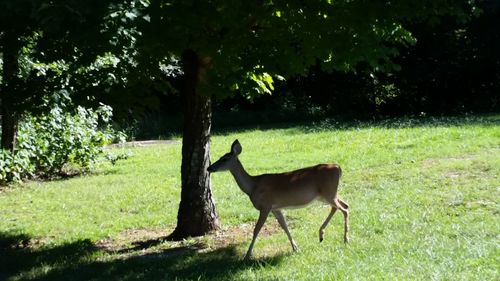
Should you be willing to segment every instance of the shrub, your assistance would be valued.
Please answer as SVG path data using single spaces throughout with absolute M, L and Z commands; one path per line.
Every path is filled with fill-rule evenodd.
M 5 184 L 12 181 L 19 181 L 23 178 L 33 175 L 35 171 L 35 167 L 30 161 L 29 152 L 24 151 L 20 151 L 14 154 L 8 151 L 0 149 L 0 185 Z
M 67 105 L 71 102 L 68 98 L 54 104 L 48 113 L 39 115 L 25 115 L 19 125 L 17 142 L 18 146 L 14 154 L 7 151 L 0 151 L 0 184 L 12 181 L 19 181 L 25 178 L 36 177 L 49 178 L 64 174 L 63 169 L 69 165 L 85 171 L 90 170 L 99 159 L 105 145 L 110 143 L 117 138 L 124 140 L 124 135 L 114 131 L 110 125 L 112 114 L 112 108 L 102 104 L 96 109 L 85 108 L 80 106 L 72 109 Z M 126 155 L 111 157 L 113 160 L 126 158 Z

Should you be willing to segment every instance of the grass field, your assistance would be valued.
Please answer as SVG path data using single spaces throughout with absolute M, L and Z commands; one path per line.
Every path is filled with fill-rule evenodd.
M 50 182 L 31 182 L 4 188 L 0 192 L 0 280 L 500 280 L 500 116 L 448 118 L 402 119 L 375 122 L 342 124 L 334 121 L 220 132 L 212 138 L 212 161 L 227 152 L 233 140 L 238 138 L 244 148 L 240 158 L 250 174 L 286 171 L 325 162 L 339 163 L 344 171 L 339 193 L 351 206 L 351 241 L 346 246 L 342 241 L 342 215 L 336 214 L 327 229 L 324 242 L 318 243 L 318 229 L 330 210 L 318 202 L 302 209 L 287 210 L 286 215 L 290 229 L 301 250 L 293 253 L 284 233 L 270 216 L 254 248 L 254 259 L 247 262 L 241 260 L 250 242 L 253 225 L 258 215 L 245 194 L 240 191 L 229 173 L 212 174 L 213 191 L 223 228 L 221 232 L 180 242 L 166 242 L 161 239 L 174 229 L 180 192 L 180 144 L 158 145 L 131 148 L 133 156 L 114 165 L 102 164 L 94 174 Z

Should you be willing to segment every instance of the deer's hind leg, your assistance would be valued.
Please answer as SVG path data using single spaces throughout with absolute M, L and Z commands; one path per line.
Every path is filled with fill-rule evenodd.
M 328 216 L 320 228 L 319 233 L 319 241 L 322 242 L 324 237 L 324 230 L 335 213 L 337 209 L 336 207 L 332 205 L 331 208 L 331 210 Z
M 347 203 L 341 199 L 337 197 L 334 198 L 334 199 L 329 202 L 328 202 L 331 206 L 331 210 L 328 216 L 320 228 L 319 233 L 319 238 L 320 242 L 322 242 L 324 237 L 324 230 L 337 210 L 338 209 L 340 209 L 343 214 L 344 218 L 344 241 L 346 244 L 349 240 L 348 234 L 349 228 L 348 223 L 349 225 L 349 207 Z
M 337 197 L 334 201 L 335 206 L 342 211 L 344 218 L 344 241 L 346 244 L 349 240 L 348 234 L 349 228 L 348 223 L 349 225 L 349 207 L 347 203 L 341 199 Z

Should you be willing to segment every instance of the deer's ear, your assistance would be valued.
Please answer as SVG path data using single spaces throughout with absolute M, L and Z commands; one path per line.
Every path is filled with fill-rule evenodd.
M 242 148 L 241 145 L 238 140 L 235 140 L 232 145 L 231 150 L 232 153 L 236 155 L 238 155 L 242 152 Z

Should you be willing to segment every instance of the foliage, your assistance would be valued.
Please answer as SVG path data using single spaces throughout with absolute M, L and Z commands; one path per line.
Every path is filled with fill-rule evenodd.
M 402 56 L 395 61 L 403 66 L 400 72 L 396 72 L 391 76 L 380 75 L 388 84 L 394 84 L 402 93 L 381 108 L 385 112 L 395 111 L 416 113 L 421 112 L 433 113 L 482 112 L 494 112 L 500 110 L 500 99 L 498 94 L 500 90 L 500 31 L 497 27 L 500 23 L 500 2 L 489 0 L 477 2 L 482 11 L 479 15 L 473 16 L 466 22 L 457 22 L 454 18 L 444 17 L 437 23 L 431 26 L 420 23 L 412 24 L 408 27 L 419 40 L 416 45 L 406 48 L 401 48 Z
M 96 95 L 110 89 L 111 84 L 124 83 L 124 75 L 130 58 L 132 39 L 127 34 L 134 33 L 124 28 L 125 22 L 124 18 L 114 15 L 116 10 L 130 1 L 109 0 L 105 1 L 96 0 L 80 1 L 20 0 L 5 0 L 0 3 L 0 51 L 5 62 L 8 54 L 11 61 L 18 62 L 15 68 L 3 69 L 2 78 L 15 76 L 17 81 L 11 81 L 10 88 L 5 88 L 0 97 L 10 102 L 17 111 L 26 110 L 31 111 L 37 108 L 44 96 L 63 89 L 73 94 L 73 101 L 80 103 L 87 100 L 87 96 Z
M 482 14 L 474 16 L 471 10 L 468 21 L 458 21 L 452 17 L 443 17 L 431 24 L 427 22 L 412 22 L 405 25 L 417 40 L 415 45 L 397 47 L 400 56 L 393 60 L 402 68 L 384 73 L 375 71 L 365 64 L 359 64 L 351 74 L 340 71 L 325 72 L 319 65 L 312 66 L 306 75 L 289 77 L 285 83 L 278 83 L 272 96 L 259 96 L 250 101 L 236 97 L 223 101 L 216 101 L 215 112 L 244 110 L 288 112 L 290 108 L 296 111 L 301 111 L 308 117 L 307 110 L 316 110 L 316 116 L 335 116 L 347 119 L 362 119 L 383 118 L 389 116 L 406 116 L 435 115 L 478 112 L 497 112 L 500 108 L 499 92 L 500 64 L 500 31 L 496 28 L 500 23 L 500 5 L 495 1 L 481 2 Z
M 31 163 L 30 158 L 35 155 L 28 151 L 21 151 L 17 153 L 12 153 L 6 150 L 0 149 L 0 185 L 2 185 L 12 181 L 17 182 L 26 177 L 32 176 L 35 171 L 35 167 L 33 163 Z
M 405 26 L 417 40 L 416 44 L 397 47 L 399 55 L 394 60 L 401 68 L 396 71 L 378 72 L 363 64 L 358 65 L 354 73 L 344 73 L 336 71 L 328 73 L 316 66 L 311 68 L 307 77 L 295 77 L 288 79 L 287 84 L 278 87 L 279 91 L 283 91 L 291 101 L 300 104 L 305 92 L 310 98 L 306 106 L 318 106 L 328 113 L 338 115 L 352 115 L 359 119 L 375 116 L 392 116 L 428 114 L 433 115 L 472 112 L 497 112 L 500 108 L 499 96 L 500 60 L 500 31 L 496 28 L 500 23 L 500 6 L 498 1 L 478 1 L 478 6 L 483 10 L 478 16 L 474 9 L 469 10 L 468 21 L 461 21 L 454 17 L 444 16 L 433 22 L 407 21 Z
M 175 225 L 180 183 L 179 167 L 181 144 L 144 146 L 132 148 L 136 156 L 128 161 L 102 165 L 96 174 L 52 182 L 29 182 L 0 191 L 0 266 L 0 279 L 45 280 L 281 280 L 498 280 L 498 250 L 500 226 L 497 221 L 499 194 L 498 190 L 500 121 L 497 115 L 442 118 L 416 118 L 392 119 L 376 122 L 340 122 L 333 120 L 311 124 L 283 124 L 267 130 L 257 129 L 229 131 L 212 138 L 213 159 L 227 153 L 233 139 L 239 139 L 243 146 L 241 160 L 250 174 L 281 172 L 323 162 L 337 162 L 344 168 L 339 193 L 351 206 L 351 242 L 347 246 L 342 243 L 342 216 L 336 213 L 327 229 L 325 241 L 319 244 L 317 230 L 330 210 L 316 203 L 304 209 L 286 210 L 290 229 L 301 250 L 297 253 L 292 253 L 286 236 L 272 216 L 268 218 L 264 234 L 257 240 L 255 261 L 245 262 L 240 260 L 250 242 L 252 229 L 258 214 L 248 199 L 239 189 L 229 173 L 212 175 L 213 190 L 224 228 L 221 232 L 198 239 L 190 238 L 181 243 L 162 240 Z
M 212 65 L 209 71 L 209 83 L 204 90 L 222 97 L 232 96 L 236 93 L 250 99 L 261 94 L 274 92 L 279 79 L 304 73 L 316 64 L 325 72 L 353 70 L 360 64 L 365 64 L 370 71 L 389 72 L 399 67 L 392 62 L 400 51 L 399 46 L 412 46 L 416 40 L 409 23 L 418 22 L 438 22 L 443 15 L 462 22 L 469 17 L 474 2 L 462 0 L 452 4 L 447 1 L 424 1 L 417 6 L 411 1 L 386 2 L 354 1 L 319 1 L 305 5 L 298 2 L 281 1 L 240 3 L 240 1 L 221 0 L 199 3 L 190 1 L 172 2 L 160 0 L 58 1 L 6 0 L 1 3 L 0 31 L 5 45 L 7 31 L 18 43 L 20 69 L 16 70 L 22 80 L 8 84 L 17 86 L 2 93 L 1 100 L 15 99 L 8 106 L 19 110 L 35 111 L 45 95 L 63 89 L 71 93 L 73 100 L 78 104 L 99 103 L 109 104 L 127 118 L 130 111 L 139 111 L 146 106 L 154 107 L 165 93 L 171 91 L 172 76 L 182 74 L 167 67 L 176 65 L 184 50 L 193 50 L 203 57 L 211 58 Z M 379 108 L 393 99 L 393 90 L 389 95 L 380 90 L 381 96 L 369 97 Z M 339 100 L 350 99 L 349 94 L 356 96 L 374 95 L 353 90 L 341 98 L 333 97 L 327 105 L 338 104 Z M 396 83 L 383 81 L 381 89 Z M 328 91 L 321 91 L 325 95 L 339 95 Z M 159 92 L 158 96 L 150 97 L 149 92 Z M 360 104 L 355 98 L 351 104 Z
M 359 1 L 318 1 L 305 5 L 296 1 L 243 2 L 222 0 L 199 3 L 191 1 L 173 2 L 157 0 L 159 1 L 142 1 L 127 12 L 134 14 L 140 34 L 137 38 L 137 49 L 139 54 L 153 62 L 157 62 L 163 58 L 180 57 L 185 50 L 195 51 L 202 58 L 209 58 L 212 64 L 208 72 L 210 83 L 203 89 L 218 96 L 228 96 L 238 93 L 251 96 L 273 91 L 274 78 L 288 77 L 299 74 L 303 74 L 312 66 L 319 63 L 324 70 L 330 71 L 335 69 L 345 71 L 354 70 L 358 64 L 365 63 L 375 70 L 385 72 L 399 67 L 391 61 L 398 53 L 397 46 L 415 44 L 415 38 L 406 28 L 405 23 L 409 21 L 431 21 L 445 15 L 463 20 L 469 17 L 470 1 L 460 1 L 452 5 L 447 1 L 425 1 L 416 6 L 413 1 L 383 2 Z
M 142 105 L 148 107 L 143 101 L 156 101 L 148 108 L 142 123 L 151 124 L 151 116 L 160 111 L 159 115 L 175 115 L 179 113 L 178 98 L 171 95 L 172 89 L 167 86 L 176 82 L 164 64 L 178 65 L 178 60 L 184 50 L 196 51 L 201 58 L 211 58 L 211 65 L 208 70 L 208 84 L 202 88 L 218 98 L 214 112 L 231 111 L 250 107 L 262 111 L 282 111 L 285 115 L 290 109 L 308 111 L 318 115 L 348 115 L 360 117 L 403 115 L 418 115 L 422 112 L 433 113 L 464 111 L 478 103 L 476 96 L 483 96 L 483 104 L 497 104 L 493 89 L 487 94 L 477 90 L 469 96 L 468 101 L 458 102 L 454 100 L 458 95 L 447 89 L 456 79 L 468 83 L 465 75 L 470 67 L 462 66 L 463 76 L 451 76 L 442 66 L 449 64 L 460 66 L 453 55 L 465 46 L 473 46 L 463 40 L 479 32 L 472 32 L 478 8 L 476 1 L 424 1 L 417 5 L 411 1 L 386 2 L 368 1 L 320 1 L 304 4 L 298 2 L 282 1 L 242 3 L 224 0 L 199 3 L 188 1 L 176 3 L 157 1 L 138 1 L 132 6 L 122 6 L 121 14 L 130 13 L 123 21 L 138 27 L 131 35 L 135 40 L 137 68 L 129 70 L 135 74 L 135 80 L 142 80 L 141 94 L 148 89 L 155 94 L 153 98 L 143 99 Z M 120 99 L 106 100 L 130 112 L 131 108 Z M 450 39 L 459 41 L 452 44 L 444 43 L 449 40 L 448 34 L 463 33 L 465 27 L 467 34 Z M 485 50 L 484 46 L 476 47 L 489 39 L 485 37 L 477 40 L 474 50 Z M 492 71 L 487 74 L 492 77 L 486 84 L 496 85 L 494 77 L 498 71 Z M 463 53 L 457 58 L 470 60 L 476 55 Z M 476 86 L 483 85 L 484 75 L 477 75 Z M 428 59 L 421 55 L 419 49 L 429 50 Z M 152 128 L 166 136 L 165 128 Z M 134 105 L 132 111 L 139 112 L 143 109 Z M 433 103 L 441 103 L 439 109 L 433 109 Z M 223 99 L 232 99 L 228 103 L 219 102 Z M 486 28 L 494 28 L 495 24 L 488 24 Z M 493 61 L 487 65 L 498 65 Z M 429 40 L 430 37 L 443 40 Z M 182 74 L 174 71 L 174 76 Z
M 117 136 L 123 139 L 123 136 L 115 133 L 110 124 L 112 115 L 112 108 L 102 104 L 96 109 L 86 108 L 78 106 L 72 110 L 70 100 L 65 95 L 53 95 L 57 101 L 47 101 L 47 106 L 51 108 L 47 113 L 39 115 L 25 115 L 19 126 L 18 147 L 14 153 L 2 150 L 0 158 L 1 163 L 0 170 L 0 182 L 18 181 L 28 177 L 41 177 L 46 178 L 61 175 L 70 164 L 84 170 L 90 170 L 98 160 L 104 146 L 114 141 Z M 113 163 L 120 159 L 126 158 L 126 155 L 107 155 L 108 159 Z

